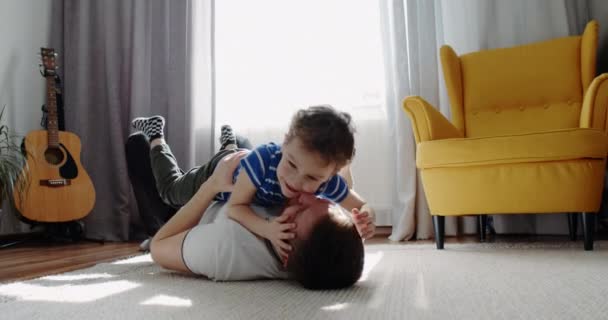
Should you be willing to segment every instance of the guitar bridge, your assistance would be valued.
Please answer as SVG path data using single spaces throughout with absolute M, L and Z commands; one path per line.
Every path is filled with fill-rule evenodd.
M 43 179 L 45 180 L 40 180 L 40 186 L 57 187 L 67 186 L 71 185 L 71 180 L 69 179 Z

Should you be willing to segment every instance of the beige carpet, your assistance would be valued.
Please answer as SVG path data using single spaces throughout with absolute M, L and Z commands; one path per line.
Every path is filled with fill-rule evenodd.
M 535 243 L 447 244 L 445 251 L 437 251 L 432 244 L 393 244 L 367 245 L 366 270 L 362 280 L 350 290 L 318 292 L 304 290 L 292 283 L 283 281 L 265 281 L 221 283 L 166 272 L 151 263 L 148 255 L 98 265 L 88 269 L 21 282 L 0 284 L 0 319 L 297 319 L 608 319 L 608 241 L 598 241 L 594 252 L 583 252 L 581 243 L 555 242 Z

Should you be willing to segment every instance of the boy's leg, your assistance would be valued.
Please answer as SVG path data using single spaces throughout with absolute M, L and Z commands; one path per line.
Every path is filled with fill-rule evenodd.
M 129 176 L 137 203 L 140 216 L 143 222 L 146 232 L 149 236 L 153 236 L 160 228 L 177 210 L 165 204 L 161 199 L 156 188 L 155 182 L 150 162 L 150 157 L 149 153 L 150 149 L 148 138 L 143 133 L 135 133 L 129 137 L 125 145 L 126 157 Z

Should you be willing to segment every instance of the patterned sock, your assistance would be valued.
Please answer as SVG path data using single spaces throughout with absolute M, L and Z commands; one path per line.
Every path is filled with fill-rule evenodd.
M 151 141 L 157 138 L 163 137 L 164 119 L 162 116 L 156 115 L 148 118 L 142 117 L 135 118 L 131 123 L 134 128 L 143 132 L 149 139 Z
M 226 149 L 229 145 L 234 145 L 234 148 L 236 148 L 236 137 L 230 125 L 223 125 L 221 128 L 221 132 L 220 141 L 221 145 L 220 150 L 222 150 Z

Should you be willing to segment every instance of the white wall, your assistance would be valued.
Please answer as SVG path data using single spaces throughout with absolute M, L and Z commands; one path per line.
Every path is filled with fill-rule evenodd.
M 0 108 L 6 106 L 4 121 L 18 134 L 25 135 L 28 131 L 39 128 L 41 113 L 40 109 L 45 99 L 45 82 L 38 70 L 40 47 L 51 47 L 51 15 L 53 8 L 53 0 L 0 0 Z M 8 213 L 5 205 L 0 218 L 0 234 L 13 233 L 26 229 L 18 223 L 13 215 Z

